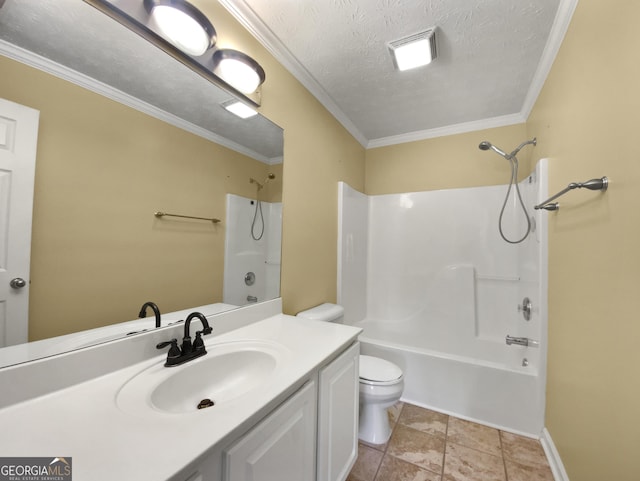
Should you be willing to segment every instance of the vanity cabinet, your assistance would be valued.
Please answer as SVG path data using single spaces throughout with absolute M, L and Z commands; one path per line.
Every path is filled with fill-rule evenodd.
M 345 481 L 357 457 L 358 449 L 358 418 L 359 396 L 359 343 L 355 343 L 335 360 L 321 370 L 319 374 L 318 419 L 317 477 L 317 481 Z
M 177 479 L 192 481 L 345 481 L 357 457 L 358 435 L 359 367 L 360 344 L 356 342 L 330 362 L 316 369 L 309 377 L 303 386 L 238 439 L 216 449 L 190 476 Z
M 234 444 L 223 452 L 223 481 L 315 481 L 316 401 L 316 384 L 312 379 L 294 395 Z

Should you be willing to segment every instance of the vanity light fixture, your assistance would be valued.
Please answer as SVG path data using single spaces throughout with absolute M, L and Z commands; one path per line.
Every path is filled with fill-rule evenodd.
M 259 107 L 261 96 L 260 86 L 265 80 L 265 72 L 256 61 L 244 53 L 234 50 L 216 48 L 217 34 L 215 29 L 204 13 L 186 0 L 83 0 L 153 44 L 196 73 L 241 101 L 245 105 Z
M 242 102 L 235 100 L 230 100 L 221 104 L 225 109 L 234 114 L 242 119 L 246 119 L 254 116 L 259 113 L 255 110 Z
M 253 59 L 244 53 L 230 49 L 217 49 L 213 55 L 213 73 L 244 94 L 250 94 L 256 91 L 265 79 L 265 73 L 261 66 Z
M 399 71 L 403 71 L 426 65 L 430 63 L 437 57 L 435 32 L 436 27 L 430 29 L 389 43 L 388 46 L 393 58 L 394 64 Z
M 165 39 L 177 48 L 186 53 L 193 56 L 201 56 L 216 43 L 216 31 L 212 24 L 202 12 L 185 0 L 144 0 L 144 5 L 152 21 Z

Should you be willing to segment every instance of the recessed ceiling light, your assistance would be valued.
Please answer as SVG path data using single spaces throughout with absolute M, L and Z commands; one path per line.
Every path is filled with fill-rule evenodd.
M 216 32 L 212 24 L 202 12 L 185 0 L 144 0 L 144 4 L 152 20 L 162 36 L 177 48 L 192 56 L 201 56 L 216 43 Z
M 221 104 L 225 109 L 239 117 L 243 119 L 249 118 L 258 114 L 256 110 L 239 101 L 234 100 L 230 100 Z
M 214 52 L 213 57 L 213 73 L 244 94 L 250 94 L 256 91 L 259 86 L 265 81 L 265 73 L 261 66 L 253 59 L 244 53 L 230 49 L 219 49 Z
M 428 30 L 389 43 L 389 48 L 392 54 L 395 66 L 398 70 L 403 71 L 429 64 L 437 57 L 435 33 L 435 27 Z

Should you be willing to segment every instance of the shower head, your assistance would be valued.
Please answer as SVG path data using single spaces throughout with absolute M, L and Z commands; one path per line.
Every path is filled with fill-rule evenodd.
M 275 179 L 275 174 L 271 173 L 269 173 L 267 177 L 263 182 L 263 183 L 258 182 L 255 178 L 250 178 L 249 182 L 251 183 L 255 183 L 257 185 L 258 191 L 262 189 L 269 181 Z
M 488 150 L 492 150 L 494 151 L 508 160 L 514 160 L 517 153 L 526 145 L 530 144 L 537 145 L 537 139 L 533 138 L 532 140 L 529 140 L 522 143 L 513 151 L 509 154 L 508 154 L 490 143 L 489 141 L 484 141 L 479 144 L 479 149 L 484 151 Z
M 265 186 L 259 182 L 255 179 L 254 178 L 250 178 L 249 181 L 251 183 L 255 183 L 257 186 L 258 191 L 262 189 Z
M 479 144 L 479 149 L 485 151 L 489 150 L 493 150 L 508 160 L 511 160 L 511 155 L 506 153 L 493 145 L 489 142 L 488 141 L 484 141 Z

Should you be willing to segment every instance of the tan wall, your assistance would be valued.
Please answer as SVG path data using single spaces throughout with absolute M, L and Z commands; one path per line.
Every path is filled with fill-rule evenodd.
M 527 138 L 525 123 L 516 125 L 479 131 L 366 150 L 366 193 L 370 195 L 443 189 L 505 184 L 509 182 L 511 174 L 510 165 L 508 161 L 492 151 L 481 151 L 477 146 L 485 139 L 505 151 L 510 152 Z M 521 166 L 519 172 L 523 178 L 529 171 L 529 160 L 532 148 L 526 147 L 518 156 Z
M 539 136 L 535 156 L 550 158 L 550 192 L 555 193 L 569 183 L 606 175 L 612 180 L 608 192 L 574 191 L 559 199 L 562 210 L 549 214 L 549 345 L 546 423 L 572 481 L 634 481 L 640 479 L 640 379 L 637 372 L 640 365 L 640 320 L 635 303 L 640 287 L 638 276 L 640 269 L 640 145 L 637 134 L 640 123 L 640 63 L 637 59 L 640 43 L 637 20 L 640 16 L 640 2 L 627 0 L 611 1 L 581 0 L 549 77 L 528 121 L 528 134 Z
M 220 47 L 231 46 L 244 52 L 256 59 L 266 71 L 266 81 L 262 89 L 262 113 L 285 129 L 283 188 L 283 244 L 281 293 L 284 313 L 295 314 L 301 310 L 323 302 L 335 302 L 337 282 L 337 182 L 343 180 L 359 190 L 364 189 L 364 168 L 365 150 L 308 91 L 216 2 L 195 2 L 214 21 Z
M 142 303 L 151 299 L 165 312 L 222 300 L 224 250 L 225 192 L 248 196 L 255 195 L 255 187 L 248 182 L 249 177 L 264 179 L 269 171 L 280 172 L 282 167 L 266 165 L 22 64 L 0 57 L 0 97 L 41 110 L 40 119 L 34 202 L 29 338 L 35 340 L 136 318 Z M 224 220 L 220 226 L 198 221 L 157 220 L 152 214 L 157 210 L 209 217 L 214 216 Z

